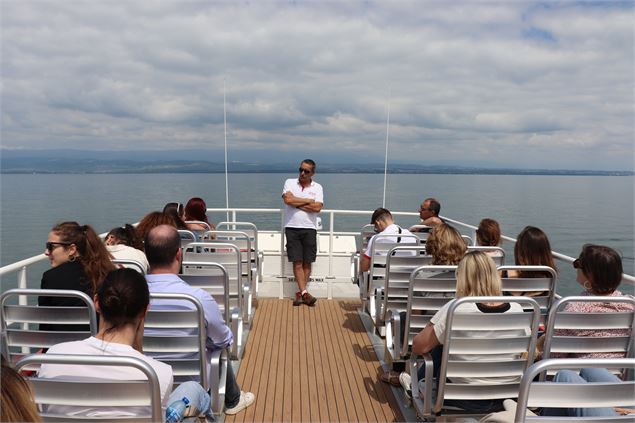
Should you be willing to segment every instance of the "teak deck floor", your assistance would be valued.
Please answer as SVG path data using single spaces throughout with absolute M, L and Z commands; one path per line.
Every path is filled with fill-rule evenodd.
M 291 300 L 259 299 L 256 313 L 246 348 L 237 377 L 241 389 L 253 392 L 256 396 L 255 404 L 235 416 L 226 416 L 225 422 L 306 422 L 310 421 L 349 422 L 384 422 L 403 421 L 389 385 L 378 380 L 380 364 L 358 313 L 359 301 L 319 299 L 316 307 L 293 307 Z

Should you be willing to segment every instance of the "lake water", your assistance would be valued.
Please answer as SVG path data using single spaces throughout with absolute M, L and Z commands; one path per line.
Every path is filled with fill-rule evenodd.
M 623 253 L 625 273 L 635 274 L 634 248 L 634 177 L 506 175 L 389 175 L 386 208 L 397 211 L 417 211 L 420 203 L 425 197 L 434 196 L 442 202 L 441 215 L 475 225 L 485 216 L 499 221 L 504 234 L 514 237 L 527 225 L 539 226 L 549 235 L 553 250 L 576 257 L 584 243 L 596 243 L 610 246 Z M 93 175 L 1 175 L 0 262 L 5 265 L 43 252 L 48 231 L 57 221 L 72 220 L 92 225 L 98 232 L 105 232 L 126 222 L 136 222 L 149 211 L 161 210 L 164 204 L 171 201 L 186 202 L 189 197 L 201 196 L 210 208 L 225 207 L 224 174 L 212 174 Z M 324 186 L 326 209 L 372 210 L 382 205 L 383 174 L 321 174 L 314 178 Z M 296 174 L 229 174 L 230 207 L 261 208 L 281 208 L 281 187 L 285 179 Z M 561 271 L 558 292 L 564 294 L 579 293 L 570 264 L 558 263 Z M 261 218 L 245 214 L 238 216 L 240 220 L 253 220 L 261 230 L 276 230 L 280 228 L 279 214 Z M 356 231 L 369 220 L 359 216 L 336 221 L 335 231 Z M 45 263 L 29 272 L 29 286 L 39 286 L 39 278 L 49 263 Z M 2 280 L 2 290 L 15 284 L 15 275 Z M 210 215 L 212 222 L 225 221 L 225 214 Z M 396 219 L 404 227 L 417 222 L 412 219 Z M 513 262 L 510 245 L 506 245 L 509 263 Z M 323 216 L 326 230 L 329 220 Z

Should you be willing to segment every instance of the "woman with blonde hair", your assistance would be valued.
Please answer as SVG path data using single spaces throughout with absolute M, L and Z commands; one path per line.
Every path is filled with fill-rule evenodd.
M 39 414 L 34 400 L 32 391 L 28 382 L 5 361 L 2 355 L 1 372 L 0 422 L 40 422 L 41 418 Z
M 456 298 L 478 296 L 501 296 L 501 280 L 494 262 L 488 255 L 479 251 L 467 252 L 458 265 L 456 273 L 457 280 L 456 291 Z M 447 314 L 451 304 L 448 302 L 434 315 L 428 324 L 413 340 L 412 350 L 413 354 L 420 354 L 429 353 L 433 356 L 434 377 L 438 376 L 440 367 L 443 348 L 441 341 L 445 338 Z M 494 313 L 523 312 L 522 307 L 516 303 L 470 303 L 462 304 L 457 310 L 469 313 Z M 445 402 L 469 411 L 487 413 L 502 410 L 502 400 L 456 400 Z M 400 376 L 400 382 L 406 389 L 410 389 L 410 375 L 403 372 Z M 511 383 L 515 381 L 507 378 L 491 377 L 493 383 Z M 473 383 L 470 378 L 462 378 L 456 383 Z M 422 367 L 418 376 L 420 380 L 425 377 L 425 368 Z M 463 336 L 470 337 L 472 333 L 463 330 Z M 516 355 L 509 355 L 510 360 L 516 359 Z M 461 356 L 457 355 L 454 360 L 461 360 Z M 482 337 L 484 332 L 480 331 L 478 336 Z M 488 355 L 483 357 L 488 360 Z
M 453 227 L 447 224 L 440 224 L 433 228 L 425 244 L 427 254 L 432 255 L 433 258 L 432 265 L 456 265 L 463 257 L 467 249 L 465 242 L 458 231 Z

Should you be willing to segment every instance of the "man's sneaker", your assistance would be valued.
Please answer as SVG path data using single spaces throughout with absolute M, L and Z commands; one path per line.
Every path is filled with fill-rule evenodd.
M 225 415 L 234 415 L 238 413 L 252 404 L 255 400 L 255 396 L 254 393 L 241 391 L 239 402 L 234 407 L 225 409 Z
M 401 385 L 405 392 L 407 398 L 410 400 L 412 399 L 411 381 L 411 377 L 408 373 L 404 372 L 402 372 L 399 376 L 399 380 Z
M 313 296 L 307 292 L 305 292 L 305 294 L 301 296 L 303 303 L 309 306 L 314 306 L 317 301 L 317 299 Z
M 303 298 L 300 292 L 296 292 L 295 297 L 293 301 L 293 306 L 299 306 L 303 304 L 304 303 Z

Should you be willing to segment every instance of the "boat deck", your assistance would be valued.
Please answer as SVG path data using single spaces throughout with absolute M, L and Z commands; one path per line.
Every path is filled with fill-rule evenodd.
M 378 380 L 378 376 L 381 366 L 363 323 L 358 313 L 360 302 L 356 300 L 332 300 L 320 299 L 316 307 L 293 307 L 290 299 L 259 299 L 253 325 L 237 377 L 242 389 L 254 392 L 256 396 L 255 405 L 235 416 L 226 416 L 225 422 L 275 422 L 340 421 L 381 422 L 404 421 L 390 386 Z

